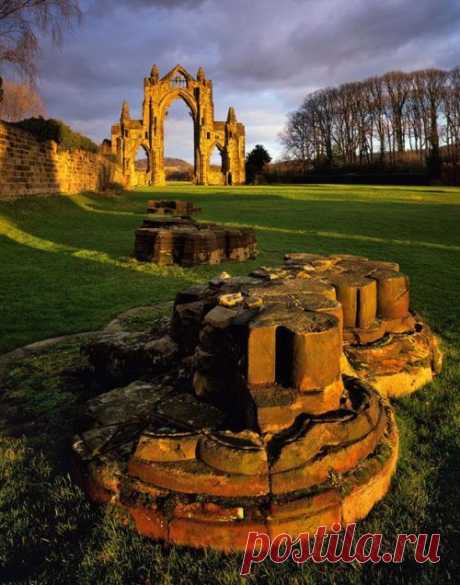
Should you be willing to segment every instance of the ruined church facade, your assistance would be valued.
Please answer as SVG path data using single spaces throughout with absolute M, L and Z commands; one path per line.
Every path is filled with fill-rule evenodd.
M 131 187 L 142 185 L 165 185 L 164 142 L 165 135 L 164 128 L 168 109 L 176 99 L 182 99 L 188 107 L 193 120 L 194 136 L 194 183 L 202 185 L 236 185 L 245 183 L 245 126 L 238 121 L 233 107 L 229 108 L 226 121 L 215 121 L 214 116 L 213 87 L 212 81 L 207 79 L 204 71 L 201 66 L 195 78 L 179 64 L 161 79 L 158 67 L 153 65 L 150 76 L 144 79 L 144 96 L 142 121 L 131 119 L 128 103 L 124 102 L 122 108 L 120 122 L 112 127 L 111 149 L 121 165 L 127 185 Z M 140 169 L 136 163 L 136 154 L 139 148 L 143 148 L 146 156 L 146 168 Z M 213 166 L 210 160 L 215 147 L 220 151 L 222 162 L 220 169 Z

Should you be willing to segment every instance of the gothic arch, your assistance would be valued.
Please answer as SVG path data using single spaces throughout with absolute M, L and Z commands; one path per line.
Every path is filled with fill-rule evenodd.
M 158 67 L 153 65 L 150 76 L 144 79 L 144 99 L 142 120 L 131 120 L 127 103 L 123 104 L 120 122 L 112 127 L 112 151 L 118 155 L 129 186 L 134 186 L 138 184 L 139 177 L 131 171 L 129 159 L 132 148 L 136 149 L 141 145 L 149 151 L 150 168 L 147 179 L 148 184 L 159 185 L 165 184 L 164 157 L 164 124 L 167 111 L 175 100 L 182 99 L 190 109 L 194 123 L 194 177 L 197 184 L 209 184 L 213 173 L 209 163 L 209 153 L 217 143 L 225 162 L 223 176 L 223 183 L 241 184 L 245 182 L 245 126 L 238 122 L 233 108 L 229 108 L 227 121 L 214 121 L 213 85 L 211 81 L 206 79 L 204 70 L 200 66 L 195 79 L 186 69 L 179 65 L 170 70 L 164 77 L 160 78 Z
M 165 96 L 159 106 L 157 119 L 156 130 L 158 136 L 158 140 L 161 144 L 159 159 L 159 164 L 160 168 L 164 168 L 165 164 L 166 125 L 166 119 L 170 108 L 174 103 L 179 101 L 183 102 L 192 119 L 193 135 L 193 156 L 194 164 L 193 181 L 196 182 L 197 170 L 197 155 L 196 148 L 197 142 L 196 138 L 197 128 L 197 106 L 192 97 L 183 91 L 172 91 Z
M 148 143 L 144 140 L 130 140 L 125 142 L 122 159 L 124 171 L 130 185 L 133 186 L 151 185 L 151 178 L 152 160 L 151 151 Z M 140 168 L 137 160 L 137 156 L 139 149 L 143 150 L 146 156 L 147 163 L 145 169 Z
M 172 89 L 171 92 L 163 97 L 159 105 L 158 112 L 160 119 L 164 119 L 165 115 L 169 108 L 176 100 L 181 99 L 187 106 L 192 114 L 194 122 L 196 119 L 198 108 L 196 101 L 192 95 L 188 91 L 181 89 Z
M 213 185 L 225 185 L 226 183 L 225 176 L 226 178 L 226 156 L 225 145 L 218 141 L 214 141 L 210 146 L 208 152 L 208 184 Z M 220 165 L 214 165 L 212 159 L 214 152 L 216 148 L 220 155 Z M 218 168 L 214 167 L 218 166 Z
M 193 78 L 191 74 L 182 66 L 178 64 L 165 75 L 163 79 L 167 79 L 169 80 L 174 79 L 177 73 L 181 74 L 187 81 L 193 81 Z M 154 65 L 152 69 L 153 72 L 153 70 L 156 66 Z

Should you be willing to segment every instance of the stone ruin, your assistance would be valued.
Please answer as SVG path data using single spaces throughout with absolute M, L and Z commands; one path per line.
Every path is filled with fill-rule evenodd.
M 230 228 L 211 223 L 198 223 L 190 216 L 200 210 L 189 201 L 163 201 L 151 200 L 148 206 L 149 217 L 144 220 L 142 226 L 135 231 L 135 247 L 134 254 L 137 260 L 164 265 L 178 264 L 184 266 L 190 266 L 202 264 L 218 264 L 223 261 L 244 261 L 255 258 L 257 254 L 257 248 L 255 231 L 250 228 Z
M 344 255 L 288 254 L 281 268 L 260 268 L 247 277 L 232 278 L 224 274 L 202 286 L 194 286 L 177 294 L 171 321 L 147 334 L 107 334 L 83 347 L 92 367 L 92 375 L 106 391 L 88 401 L 73 448 L 77 477 L 91 500 L 116 505 L 141 534 L 170 543 L 232 551 L 244 549 L 249 530 L 292 535 L 363 519 L 388 490 L 398 457 L 398 431 L 388 397 L 414 392 L 440 371 L 442 358 L 437 341 L 427 325 L 409 309 L 409 282 L 397 264 Z
M 192 201 L 170 200 L 150 200 L 148 203 L 147 214 L 154 214 L 158 216 L 166 216 L 171 215 L 181 217 L 189 217 L 196 213 L 201 211 Z
M 123 103 L 119 123 L 112 126 L 110 149 L 122 167 L 124 182 L 130 187 L 141 185 L 164 185 L 166 181 L 164 153 L 165 141 L 165 122 L 170 105 L 178 99 L 183 100 L 189 109 L 193 121 L 194 151 L 194 183 L 202 185 L 236 185 L 245 183 L 245 126 L 237 120 L 235 109 L 230 107 L 225 121 L 216 121 L 214 115 L 213 82 L 206 77 L 205 70 L 201 66 L 194 78 L 184 67 L 177 65 L 162 78 L 158 68 L 154 64 L 149 77 L 144 78 L 144 98 L 142 108 L 142 118 L 138 120 L 131 119 L 128 103 Z M 146 158 L 146 168 L 141 170 L 136 166 L 136 154 L 140 148 L 144 151 Z M 216 168 L 212 164 L 212 154 L 216 147 L 221 156 L 221 166 Z

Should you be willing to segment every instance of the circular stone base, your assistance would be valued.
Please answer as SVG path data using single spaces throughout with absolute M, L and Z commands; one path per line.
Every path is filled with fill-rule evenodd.
M 442 356 L 432 331 L 409 309 L 409 281 L 396 264 L 343 255 L 288 254 L 283 268 L 258 268 L 248 277 L 232 277 L 224 273 L 204 285 L 194 286 L 177 294 L 170 325 L 159 338 L 154 332 L 107 335 L 85 346 L 84 353 L 102 390 L 110 390 L 89 401 L 73 449 L 79 479 L 91 499 L 117 505 L 141 533 L 158 540 L 195 547 L 210 547 L 226 551 L 243 551 L 249 532 L 263 532 L 273 537 L 286 532 L 290 537 L 362 519 L 387 492 L 398 456 L 398 436 L 393 413 L 386 398 L 412 392 L 430 380 L 441 369 Z
M 342 409 L 332 414 L 299 419 L 289 431 L 263 438 L 254 432 L 233 432 L 226 430 L 225 419 L 218 410 L 186 394 L 171 393 L 171 389 L 138 383 L 108 393 L 90 402 L 87 412 L 93 417 L 93 425 L 76 439 L 74 446 L 76 472 L 85 491 L 93 501 L 110 503 L 123 510 L 138 532 L 151 538 L 193 547 L 210 547 L 225 551 L 243 551 L 249 531 L 265 532 L 272 537 L 285 532 L 296 538 L 300 532 L 313 532 L 320 526 L 329 527 L 337 523 L 346 524 L 363 518 L 388 490 L 398 455 L 398 434 L 391 408 L 377 393 L 357 380 L 347 379 L 345 383 L 348 398 Z M 104 426 L 104 412 L 118 423 Z M 140 423 L 142 412 L 154 413 Z
M 384 396 L 396 398 L 413 393 L 432 381 L 435 375 L 441 372 L 443 357 L 437 338 L 422 320 L 415 318 L 413 327 L 408 331 L 400 333 L 388 333 L 382 338 L 372 343 L 364 345 L 346 345 L 343 349 L 348 362 L 345 366 L 344 373 L 348 373 L 366 381 Z

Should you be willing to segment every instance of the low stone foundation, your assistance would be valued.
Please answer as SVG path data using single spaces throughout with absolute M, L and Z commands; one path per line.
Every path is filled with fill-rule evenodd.
M 170 215 L 180 217 L 189 217 L 196 213 L 201 211 L 201 209 L 196 207 L 192 201 L 170 200 L 150 200 L 148 203 L 147 214 L 154 214 L 160 216 Z
M 398 458 L 398 434 L 392 409 L 385 396 L 410 392 L 424 385 L 441 368 L 442 356 L 431 330 L 409 309 L 409 281 L 396 264 L 342 255 L 291 254 L 281 268 L 260 268 L 247 277 L 219 276 L 203 286 L 193 286 L 177 295 L 169 328 L 142 334 L 112 333 L 82 347 L 103 393 L 88 402 L 73 447 L 76 474 L 91 500 L 119 505 L 140 533 L 165 542 L 230 551 L 243 550 L 249 531 L 262 531 L 274 536 L 286 532 L 294 538 L 301 532 L 312 532 L 318 527 L 361 520 L 386 493 Z
M 168 265 L 177 264 L 185 266 L 191 266 L 201 264 L 218 264 L 224 261 L 244 261 L 255 258 L 257 254 L 257 248 L 255 230 L 248 228 L 234 229 L 210 223 L 198 223 L 192 219 L 191 214 L 197 211 L 191 202 L 183 201 L 150 201 L 148 212 L 153 215 L 144 220 L 142 227 L 136 230 L 134 255 L 139 261 L 152 262 L 161 265 Z

